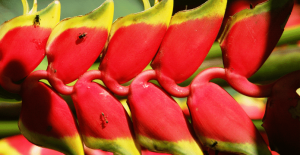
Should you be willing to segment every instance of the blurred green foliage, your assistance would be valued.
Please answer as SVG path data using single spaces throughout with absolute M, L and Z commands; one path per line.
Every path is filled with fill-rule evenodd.
M 100 6 L 104 1 L 105 0 L 61 0 L 61 19 L 74 16 L 83 15 L 88 13 Z M 22 15 L 23 11 L 23 8 L 21 0 L 0 0 L 0 23 L 1 23 L 17 16 Z M 143 10 L 143 4 L 141 0 L 114 0 L 115 7 L 114 14 L 114 19 L 133 13 L 139 12 Z M 48 4 L 52 2 L 54 0 L 38 0 L 38 10 L 45 8 Z M 33 0 L 28 0 L 29 6 L 31 9 L 33 2 Z

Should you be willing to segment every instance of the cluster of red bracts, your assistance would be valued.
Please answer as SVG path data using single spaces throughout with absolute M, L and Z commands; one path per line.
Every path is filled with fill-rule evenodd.
M 65 19 L 53 25 L 51 20 L 59 20 L 60 3 L 56 1 L 40 12 L 32 12 L 13 19 L 1 25 L 0 30 L 0 85 L 10 92 L 20 93 L 22 97 L 22 109 L 19 121 L 20 132 L 32 143 L 68 154 L 84 155 L 84 147 L 112 152 L 116 154 L 129 155 L 141 154 L 142 148 L 157 152 L 179 155 L 195 155 L 218 152 L 222 154 L 271 154 L 270 150 L 251 120 L 241 107 L 224 89 L 209 80 L 216 78 L 223 78 L 235 89 L 243 94 L 254 97 L 269 97 L 263 125 L 269 137 L 271 149 L 283 154 L 300 153 L 299 116 L 300 99 L 296 91 L 300 86 L 300 72 L 292 73 L 274 83 L 267 85 L 257 85 L 246 80 L 258 70 L 270 54 L 280 37 L 293 6 L 293 0 L 270 1 L 259 4 L 252 8 L 241 11 L 230 18 L 225 27 L 220 31 L 227 4 L 227 0 L 209 0 L 197 8 L 176 13 L 172 16 L 173 0 L 163 0 L 142 12 L 128 15 L 118 19 L 112 25 L 114 4 L 112 0 L 106 0 L 100 7 L 86 15 Z M 186 88 L 177 85 L 193 74 L 201 64 L 219 34 L 221 34 L 219 41 L 223 52 L 224 68 L 210 68 L 202 72 Z M 191 123 L 172 96 L 179 97 L 187 97 Z M 70 95 L 74 103 L 76 118 L 72 113 L 69 107 L 59 94 Z M 115 95 L 127 96 L 131 114 L 129 115 Z M 46 54 L 48 61 L 47 71 L 41 70 L 32 72 Z M 101 53 L 101 62 L 98 70 L 87 71 Z M 152 70 L 142 71 L 151 61 Z M 106 88 L 93 80 L 103 80 Z M 161 87 L 149 82 L 149 80 L 157 80 Z M 77 79 L 75 86 L 65 85 Z M 120 85 L 134 79 L 129 86 Z M 45 78 L 51 86 L 39 81 Z M 19 22 L 26 18 L 27 22 Z

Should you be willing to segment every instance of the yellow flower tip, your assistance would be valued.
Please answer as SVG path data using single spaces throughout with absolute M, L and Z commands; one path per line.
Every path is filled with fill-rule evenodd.
M 94 10 L 84 15 L 68 18 L 64 19 L 58 23 L 52 31 L 48 39 L 46 47 L 46 50 L 50 50 L 48 49 L 53 41 L 53 40 L 66 30 L 74 28 L 80 28 L 84 27 L 92 29 L 94 28 L 99 29 L 106 29 L 109 34 L 113 20 L 114 6 L 113 0 L 106 0 L 104 3 Z M 54 1 L 58 3 L 60 2 L 58 1 Z
M 29 6 L 27 0 L 22 0 L 23 10 L 23 15 L 26 15 L 29 11 Z
M 52 29 L 60 20 L 60 9 L 61 7 L 59 1 L 58 3 L 54 3 L 52 2 L 45 8 L 37 12 L 30 14 L 28 13 L 24 15 L 19 16 L 5 22 L 1 25 L 0 26 L 0 41 L 6 33 L 11 30 L 18 27 L 35 26 L 37 27 L 48 28 Z
M 146 10 L 150 8 L 151 8 L 149 1 L 150 0 L 143 0 L 144 8 L 144 10 Z

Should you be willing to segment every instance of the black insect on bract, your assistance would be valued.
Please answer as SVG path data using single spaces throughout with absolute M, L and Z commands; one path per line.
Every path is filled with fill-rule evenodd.
M 87 33 L 79 33 L 79 34 L 78 38 L 80 39 L 84 39 L 82 38 L 86 37 Z
M 211 147 L 215 147 L 218 143 L 216 140 L 211 146 Z
M 34 19 L 33 25 L 34 23 L 35 27 L 36 25 L 40 25 L 40 20 L 41 20 L 39 16 L 40 15 L 36 15 Z

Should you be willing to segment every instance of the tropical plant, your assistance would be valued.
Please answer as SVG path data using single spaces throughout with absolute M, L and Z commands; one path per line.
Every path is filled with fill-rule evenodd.
M 210 0 L 193 9 L 180 11 L 173 14 L 174 0 L 155 0 L 152 7 L 148 0 L 143 0 L 144 11 L 127 15 L 114 21 L 114 0 L 107 0 L 97 8 L 88 14 L 64 19 L 60 21 L 60 2 L 55 0 L 41 11 L 37 11 L 37 2 L 35 1 L 30 11 L 26 0 L 22 0 L 24 13 L 0 25 L 0 85 L 5 90 L 1 97 L 10 94 L 20 94 L 22 105 L 18 125 L 23 137 L 9 139 L 0 143 L 4 145 L 12 144 L 19 139 L 25 141 L 24 137 L 33 144 L 67 154 L 76 155 L 88 154 L 97 149 L 123 155 L 150 154 L 147 150 L 154 152 L 181 155 L 226 154 L 264 155 L 271 154 L 300 154 L 299 116 L 300 96 L 300 64 L 296 62 L 296 70 L 267 84 L 252 83 L 249 78 L 261 68 L 278 43 L 286 43 L 288 39 L 294 41 L 300 39 L 290 34 L 300 31 L 297 21 L 289 25 L 295 26 L 284 34 L 284 29 L 294 6 L 294 0 L 271 0 L 264 2 L 260 1 L 240 0 L 243 5 L 234 1 L 220 0 Z M 210 81 L 218 78 L 223 79 L 239 93 L 252 97 L 268 97 L 263 123 L 268 140 L 263 138 L 264 134 L 259 131 L 241 105 L 219 85 Z M 210 50 L 220 46 L 222 53 L 223 67 L 209 67 L 203 71 L 197 72 L 204 59 L 210 55 Z M 46 70 L 35 69 L 46 56 L 48 64 Z M 187 98 L 186 106 L 180 107 L 174 98 Z M 89 70 L 100 55 L 100 61 L 98 69 Z M 196 75 L 190 83 L 184 86 L 179 84 L 189 79 L 196 71 Z M 69 103 L 62 96 L 69 96 L 73 102 Z M 121 103 L 120 98 L 127 98 L 127 104 Z M 288 36 L 279 42 L 281 37 Z M 295 54 L 299 58 L 299 51 Z M 13 152 L 3 152 L 8 154 Z

